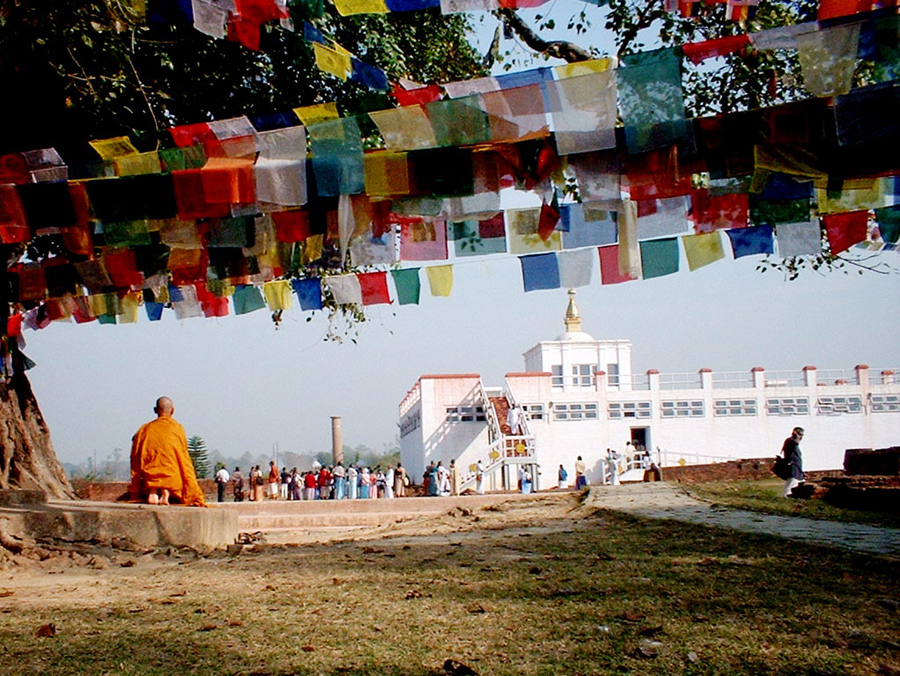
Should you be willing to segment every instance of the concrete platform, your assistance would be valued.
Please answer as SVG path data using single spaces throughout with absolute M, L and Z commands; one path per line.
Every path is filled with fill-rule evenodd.
M 103 544 L 130 543 L 140 547 L 185 546 L 200 549 L 222 548 L 234 542 L 238 532 L 238 515 L 228 510 L 173 506 L 163 507 L 122 503 L 52 500 L 44 502 L 21 503 L 8 498 L 6 506 L 0 506 L 0 521 L 5 533 L 16 538 L 35 541 L 46 539 L 68 542 L 87 542 Z
M 492 493 L 493 494 L 443 497 L 415 497 L 388 499 L 329 500 L 303 501 L 268 500 L 260 502 L 216 503 L 212 505 L 215 509 L 237 514 L 239 530 L 243 532 L 298 530 L 320 530 L 342 528 L 378 527 L 419 516 L 441 514 L 455 508 L 475 509 L 505 501 L 534 498 L 538 494 Z

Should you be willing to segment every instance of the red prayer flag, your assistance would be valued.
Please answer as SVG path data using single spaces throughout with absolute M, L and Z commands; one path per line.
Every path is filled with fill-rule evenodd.
M 225 203 L 208 203 L 204 194 L 204 181 L 199 168 L 172 172 L 173 184 L 179 219 L 186 220 L 226 217 L 230 215 L 229 205 Z
M 440 100 L 442 94 L 441 89 L 438 85 L 429 85 L 415 89 L 407 90 L 394 83 L 393 86 L 392 94 L 401 106 L 421 105 Z
M 276 228 L 276 238 L 278 242 L 287 243 L 301 242 L 307 239 L 310 235 L 310 227 L 309 216 L 306 211 L 298 210 L 276 212 L 271 215 Z
M 122 249 L 118 250 L 107 250 L 103 256 L 103 263 L 112 282 L 119 290 L 142 285 L 144 278 L 137 266 L 135 252 L 130 249 Z
M 93 255 L 93 244 L 91 235 L 90 216 L 90 206 L 85 183 L 71 182 L 68 184 L 70 197 L 75 215 L 75 225 L 68 227 L 61 227 L 60 231 L 64 245 L 71 252 L 79 255 L 88 256 Z
M 538 226 L 538 234 L 542 241 L 547 241 L 553 234 L 560 219 L 560 213 L 551 205 L 543 202 L 541 208 Z
M 0 183 L 8 184 L 22 184 L 31 182 L 31 176 L 24 155 L 20 153 L 11 154 L 0 156 Z
M 690 44 L 684 44 L 682 48 L 684 55 L 688 57 L 694 64 L 699 64 L 705 59 L 722 56 L 736 52 L 742 49 L 750 43 L 749 35 L 745 34 L 741 34 Z
M 371 273 L 358 273 L 357 276 L 360 286 L 363 303 L 363 305 L 386 304 L 390 304 L 390 299 L 387 282 L 387 272 L 373 272 Z
M 170 133 L 176 146 L 180 148 L 185 148 L 199 145 L 203 145 L 207 147 L 217 147 L 221 144 L 212 131 L 207 123 L 199 123 L 190 125 L 182 125 L 169 128 Z
M 708 233 L 718 229 L 731 229 L 747 227 L 749 214 L 749 195 L 745 193 L 715 195 L 704 189 L 692 191 L 692 214 L 694 222 L 694 229 L 697 234 Z
M 23 316 L 20 312 L 11 316 L 7 320 L 7 327 L 6 332 L 8 336 L 13 337 L 21 335 L 22 329 Z
M 868 231 L 868 210 L 825 215 L 822 219 L 832 254 L 837 254 L 866 239 Z
M 598 248 L 601 267 L 601 283 L 604 285 L 616 284 L 633 280 L 636 278 L 620 273 L 619 260 L 618 245 L 607 245 Z
M 19 194 L 14 185 L 10 184 L 0 185 L 0 243 L 9 244 L 29 241 L 31 233 L 27 221 L 24 209 Z
M 691 189 L 691 174 L 680 170 L 676 146 L 672 147 L 639 154 L 628 155 L 625 160 L 627 181 L 632 200 L 644 200 L 687 195 Z
M 260 24 L 251 20 L 246 19 L 239 17 L 232 17 L 228 22 L 226 39 L 233 42 L 236 42 L 253 51 L 259 51 L 260 47 Z

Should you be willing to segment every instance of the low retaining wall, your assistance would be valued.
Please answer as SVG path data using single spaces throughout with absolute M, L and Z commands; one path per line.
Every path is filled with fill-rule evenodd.
M 775 458 L 758 458 L 754 459 L 743 459 L 705 465 L 691 465 L 667 467 L 662 469 L 663 480 L 668 482 L 685 483 L 698 483 L 714 481 L 730 481 L 767 479 L 776 478 L 771 469 Z M 826 477 L 838 477 L 844 475 L 841 470 L 807 472 L 807 481 L 814 481 Z

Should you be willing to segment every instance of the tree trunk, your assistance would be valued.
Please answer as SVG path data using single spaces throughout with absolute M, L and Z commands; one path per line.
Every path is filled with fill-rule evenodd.
M 5 382 L 0 383 L 0 489 L 42 490 L 51 498 L 76 498 L 75 493 L 53 449 L 49 430 L 44 420 L 28 379 L 21 370 L 17 369 L 15 375 Z

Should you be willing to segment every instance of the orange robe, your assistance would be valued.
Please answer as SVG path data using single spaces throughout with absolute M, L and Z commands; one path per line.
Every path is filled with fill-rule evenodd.
M 203 494 L 198 484 L 192 462 L 188 453 L 186 435 L 183 426 L 172 418 L 164 416 L 143 425 L 134 436 L 131 453 L 131 483 L 129 489 L 130 497 L 134 500 L 143 500 L 151 490 L 168 489 L 172 499 L 186 505 L 206 506 Z

